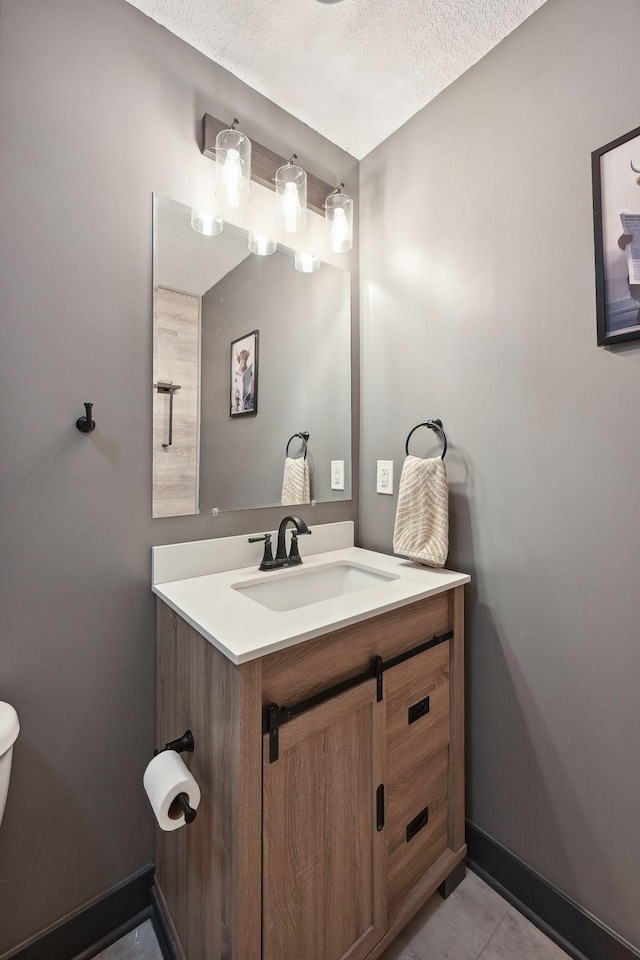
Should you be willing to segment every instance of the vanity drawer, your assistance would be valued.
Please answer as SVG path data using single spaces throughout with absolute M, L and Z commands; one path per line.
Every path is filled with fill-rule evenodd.
M 387 834 L 388 872 L 388 910 L 392 910 L 418 880 L 447 848 L 447 790 L 448 748 L 444 747 L 391 782 L 387 789 L 385 823 Z
M 262 703 L 294 703 L 312 696 L 370 667 L 374 657 L 379 656 L 385 660 L 409 650 L 436 635 L 444 633 L 450 628 L 449 595 L 443 593 L 362 621 L 326 635 L 271 654 L 262 659 Z M 398 668 L 394 667 L 384 674 L 385 698 L 388 680 Z M 416 663 L 420 657 L 415 657 L 409 662 Z
M 384 674 L 384 687 L 387 715 L 387 779 L 391 783 L 421 764 L 429 757 L 448 745 L 450 737 L 450 691 L 449 687 L 450 641 L 446 641 L 397 665 Z

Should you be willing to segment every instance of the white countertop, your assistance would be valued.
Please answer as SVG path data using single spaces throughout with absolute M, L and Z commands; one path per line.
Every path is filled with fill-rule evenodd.
M 154 584 L 151 590 L 235 664 L 240 664 L 450 589 L 471 581 L 468 575 L 446 570 L 423 567 L 403 559 L 353 547 L 305 556 L 303 566 L 262 573 L 254 566 Z M 260 578 L 287 578 L 332 563 L 345 561 L 359 564 L 394 575 L 397 579 L 287 611 L 275 611 L 262 606 L 232 587 L 253 582 Z

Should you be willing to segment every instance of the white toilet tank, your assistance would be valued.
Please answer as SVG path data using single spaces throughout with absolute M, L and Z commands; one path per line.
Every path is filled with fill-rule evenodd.
M 19 732 L 19 723 L 16 711 L 10 704 L 0 701 L 0 823 L 2 820 L 8 791 L 11 769 L 13 746 Z

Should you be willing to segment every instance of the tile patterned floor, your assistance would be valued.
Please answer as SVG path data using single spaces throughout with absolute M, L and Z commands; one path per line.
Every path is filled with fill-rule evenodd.
M 567 960 L 567 955 L 479 878 L 469 870 L 464 880 L 452 895 L 444 902 L 437 893 L 418 913 L 385 953 L 380 960 Z M 146 922 L 101 953 L 95 960 L 163 960 L 150 920 Z
M 416 915 L 385 953 L 380 960 L 567 960 L 567 955 L 477 876 L 468 870 L 465 879 L 447 900 L 442 900 L 438 894 L 432 897 Z
M 139 926 L 102 952 L 94 960 L 163 960 L 162 955 L 151 921 L 147 920 Z

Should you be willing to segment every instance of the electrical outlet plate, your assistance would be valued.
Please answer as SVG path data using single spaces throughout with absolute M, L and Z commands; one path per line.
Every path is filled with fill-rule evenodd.
M 337 460 L 335 461 L 331 461 L 331 490 L 344 490 L 344 460 Z
M 393 495 L 393 461 L 379 460 L 377 463 L 377 493 Z

